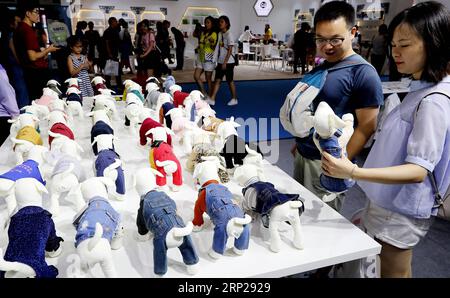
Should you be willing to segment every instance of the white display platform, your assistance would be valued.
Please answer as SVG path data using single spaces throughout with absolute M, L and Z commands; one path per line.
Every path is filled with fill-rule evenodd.
M 297 250 L 291 245 L 290 228 L 287 224 L 288 232 L 282 233 L 282 250 L 278 253 L 270 252 L 268 239 L 263 239 L 260 222 L 253 222 L 251 228 L 251 237 L 248 251 L 241 257 L 228 250 L 222 258 L 216 261 L 210 258 L 207 253 L 212 244 L 212 226 L 192 235 L 200 260 L 198 274 L 192 276 L 205 278 L 278 277 L 299 273 L 380 253 L 381 246 L 351 223 L 316 197 L 279 168 L 266 162 L 264 166 L 267 179 L 281 191 L 300 194 L 305 200 L 305 211 L 301 218 L 304 236 L 304 250 Z M 125 228 L 124 244 L 122 248 L 112 252 L 119 277 L 155 277 L 153 270 L 153 250 L 152 241 L 140 242 L 135 240 L 137 229 L 135 222 L 140 198 L 134 189 L 128 189 L 132 182 L 132 175 L 135 170 L 142 167 L 148 167 L 148 149 L 139 145 L 138 135 L 131 135 L 124 125 L 123 101 L 117 103 L 121 119 L 113 122 L 115 134 L 120 140 L 116 141 L 116 150 L 123 160 L 127 187 L 126 201 L 112 201 L 112 205 L 121 213 Z M 74 246 L 75 229 L 72 224 L 72 219 L 76 212 L 70 203 L 62 198 L 60 216 L 54 218 L 58 235 L 64 238 L 62 255 L 54 259 L 47 259 L 48 263 L 56 266 L 59 270 L 59 277 L 73 277 L 79 271 L 79 259 Z M 180 216 L 186 221 L 192 220 L 194 203 L 197 197 L 197 190 L 193 185 L 192 175 L 185 170 L 183 177 L 185 183 L 179 193 L 167 192 L 176 201 Z M 90 145 L 91 118 L 85 118 L 72 124 L 77 142 L 85 149 L 82 163 L 88 173 L 88 177 L 94 176 L 93 166 L 95 158 Z M 168 252 L 169 269 L 165 277 L 189 277 L 178 249 L 173 249 Z M 15 162 L 9 139 L 0 149 L 0 173 L 5 172 L 14 166 Z M 226 185 L 237 199 L 241 195 L 241 188 L 232 180 Z M 0 230 L 0 247 L 5 249 L 7 245 L 7 231 Z M 6 211 L 4 200 L 0 198 L 0 224 L 3 224 Z M 104 277 L 97 264 L 91 271 L 91 277 Z M 44 144 L 47 145 L 47 123 L 42 123 L 41 128 Z M 92 104 L 85 103 L 84 109 L 88 111 Z M 186 156 L 179 159 L 184 168 Z M 48 208 L 48 199 L 43 205 Z

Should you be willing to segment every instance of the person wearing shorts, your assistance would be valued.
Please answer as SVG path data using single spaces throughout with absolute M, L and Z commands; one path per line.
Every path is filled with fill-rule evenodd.
M 230 22 L 228 16 L 220 16 L 219 19 L 219 29 L 218 42 L 216 47 L 216 51 L 218 66 L 217 64 L 216 71 L 214 87 L 209 99 L 206 101 L 211 105 L 215 105 L 215 99 L 223 78 L 225 75 L 232 97 L 232 99 L 226 104 L 230 106 L 238 104 L 236 89 L 233 79 L 234 79 L 234 74 L 235 58 L 233 54 L 235 46 L 235 42 L 233 37 L 230 31 Z
M 216 65 L 214 57 L 215 50 L 217 42 L 217 32 L 216 19 L 210 16 L 205 19 L 205 29 L 201 33 L 199 39 L 198 55 L 195 64 L 194 78 L 197 84 L 199 89 L 205 97 L 209 97 L 209 95 L 212 91 L 212 75 Z M 208 87 L 208 92 L 206 92 L 201 76 L 204 72 Z
M 412 262 L 413 249 L 427 233 L 438 211 L 439 205 L 432 186 L 430 176 L 434 175 L 439 193 L 443 195 L 450 185 L 450 124 L 448 117 L 450 110 L 450 98 L 443 94 L 450 94 L 450 39 L 450 12 L 445 6 L 437 2 L 430 1 L 418 4 L 399 13 L 392 21 L 388 30 L 392 56 L 400 73 L 412 75 L 410 91 L 401 103 L 388 115 L 380 129 L 380 133 L 367 158 L 363 168 L 359 168 L 345 157 L 337 159 L 326 153 L 322 156 L 322 170 L 326 175 L 338 178 L 360 180 L 358 183 L 370 201 L 362 216 L 362 223 L 368 234 L 374 237 L 382 246 L 380 255 L 381 265 L 381 277 L 412 277 Z

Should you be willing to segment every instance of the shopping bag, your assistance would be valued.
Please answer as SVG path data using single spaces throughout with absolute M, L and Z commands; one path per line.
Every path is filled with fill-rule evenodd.
M 104 74 L 108 76 L 118 76 L 119 70 L 119 62 L 110 59 L 108 60 L 107 60 L 104 71 Z

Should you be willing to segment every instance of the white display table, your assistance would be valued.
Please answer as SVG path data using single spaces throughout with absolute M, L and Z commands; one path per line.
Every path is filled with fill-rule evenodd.
M 259 222 L 252 223 L 249 250 L 242 256 L 238 256 L 229 251 L 220 259 L 215 261 L 209 257 L 207 253 L 212 243 L 212 226 L 192 235 L 200 260 L 199 264 L 200 270 L 194 277 L 210 278 L 215 277 L 280 277 L 303 272 L 380 253 L 380 245 L 320 200 L 280 169 L 266 162 L 264 166 L 267 180 L 275 184 L 279 190 L 291 193 L 299 193 L 305 200 L 305 212 L 301 218 L 304 236 L 304 250 L 297 250 L 291 245 L 290 228 L 282 237 L 282 251 L 276 254 L 269 250 L 269 241 L 263 239 Z M 130 134 L 123 124 L 123 112 L 124 102 L 117 102 L 121 120 L 113 122 L 115 134 L 120 140 L 116 141 L 116 150 L 120 155 L 124 164 L 127 187 L 126 201 L 113 201 L 112 205 L 121 213 L 125 228 L 124 244 L 122 248 L 112 252 L 119 277 L 154 277 L 152 241 L 139 242 L 134 239 L 137 232 L 135 221 L 140 198 L 134 189 L 130 189 L 132 182 L 132 174 L 136 169 L 148 166 L 148 148 L 141 147 L 138 142 L 138 136 Z M 59 277 L 71 277 L 78 272 L 79 262 L 74 245 L 75 230 L 72 224 L 72 219 L 75 214 L 71 204 L 63 199 L 61 203 L 61 215 L 55 218 L 57 234 L 66 240 L 62 243 L 63 253 L 56 259 L 47 259 L 48 263 L 56 266 L 59 270 Z M 185 170 L 183 177 L 185 183 L 178 193 L 167 192 L 176 201 L 179 213 L 185 221 L 192 220 L 194 203 L 198 193 L 193 184 L 192 175 Z M 72 127 L 77 141 L 85 150 L 82 163 L 88 173 L 88 177 L 94 176 L 93 166 L 94 156 L 90 147 L 91 118 L 86 118 L 82 121 L 76 121 Z M 173 249 L 168 251 L 169 267 L 166 277 L 188 277 L 178 249 Z M 14 157 L 9 139 L 0 149 L 0 174 L 14 166 Z M 241 196 L 241 187 L 232 181 L 226 184 L 236 197 Z M 0 247 L 5 249 L 7 245 L 7 231 L 0 231 Z M 3 223 L 6 211 L 4 201 L 0 198 L 0 224 Z M 104 277 L 98 265 L 91 271 L 92 277 Z M 47 133 L 42 133 L 44 144 L 48 144 Z M 47 132 L 47 124 L 42 122 L 41 131 Z M 180 159 L 181 165 L 185 166 L 186 157 Z M 84 108 L 86 112 L 92 105 L 86 104 Z M 44 200 L 44 207 L 48 207 L 48 200 Z

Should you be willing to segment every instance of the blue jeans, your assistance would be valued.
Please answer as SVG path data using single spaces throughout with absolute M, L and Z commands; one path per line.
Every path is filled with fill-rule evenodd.
M 172 199 L 163 192 L 151 191 L 144 196 L 143 209 L 143 216 L 147 227 L 154 235 L 153 244 L 154 248 L 153 252 L 154 264 L 154 274 L 162 275 L 167 272 L 167 247 L 165 242 L 167 234 L 172 228 L 185 227 L 183 220 L 176 212 L 176 204 Z M 183 262 L 188 265 L 192 265 L 198 263 L 199 260 L 197 255 L 190 235 L 184 236 L 183 243 L 178 247 L 183 258 Z
M 226 230 L 229 220 L 236 217 L 240 218 L 244 218 L 244 213 L 240 208 L 231 201 L 232 195 L 230 191 L 225 186 L 218 184 L 209 184 L 204 188 L 206 192 L 206 198 L 207 214 L 210 216 L 211 220 L 215 226 L 213 240 L 213 250 L 219 254 L 223 254 L 225 250 L 228 237 L 227 230 Z M 249 244 L 249 239 L 250 233 L 249 226 L 245 225 L 242 233 L 239 238 L 235 239 L 234 245 L 237 249 L 242 250 L 247 249 Z

